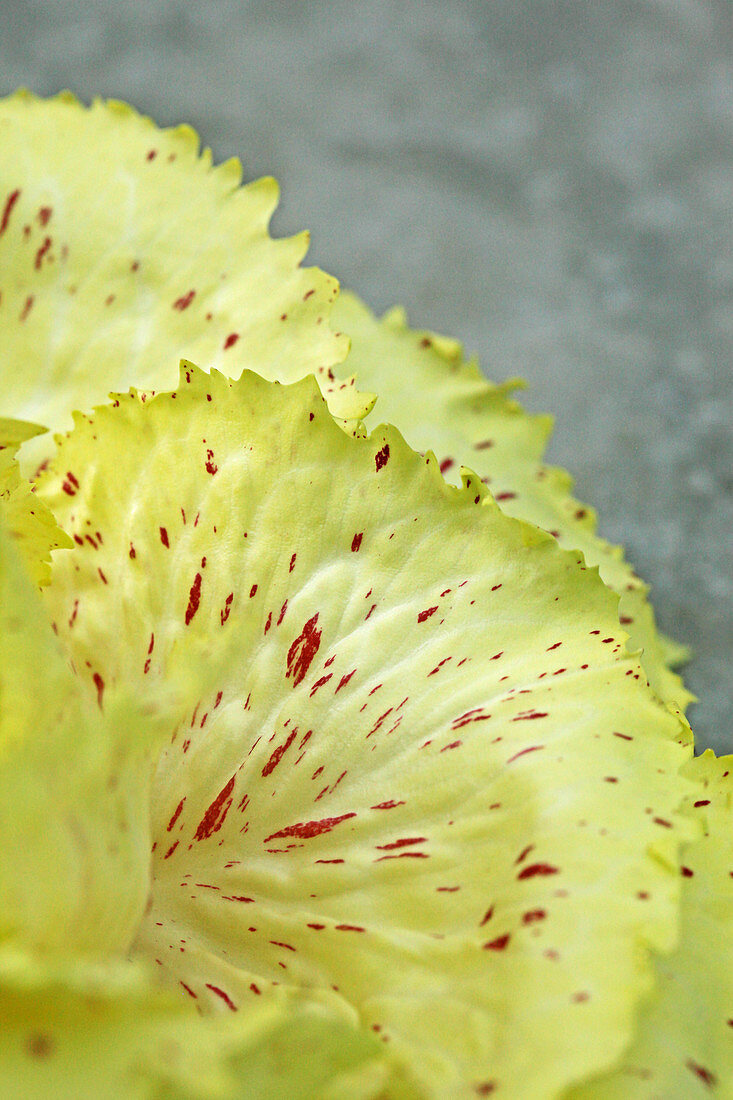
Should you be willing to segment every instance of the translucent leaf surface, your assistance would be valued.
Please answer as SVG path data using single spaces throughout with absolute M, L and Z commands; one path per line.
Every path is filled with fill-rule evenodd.
M 658 635 L 647 595 L 648 589 L 624 559 L 621 550 L 597 537 L 595 512 L 571 497 L 572 478 L 563 470 L 545 466 L 542 460 L 551 427 L 549 416 L 530 416 L 510 397 L 518 382 L 497 386 L 485 381 L 475 362 L 465 363 L 459 343 L 433 333 L 412 331 L 407 326 L 404 312 L 396 308 L 379 321 L 353 294 L 342 292 L 334 308 L 332 323 L 350 335 L 353 342 L 348 363 L 361 385 L 379 394 L 377 406 L 367 423 L 394 422 L 415 449 L 435 451 L 446 479 L 458 484 L 462 463 L 477 471 L 506 513 L 531 522 L 552 533 L 565 548 L 581 550 L 589 564 L 599 566 L 603 580 L 621 595 L 619 617 L 631 636 L 630 646 L 643 649 L 643 667 L 656 693 L 684 708 L 693 698 L 667 664 L 680 664 L 686 652 Z
M 733 944 L 730 937 L 733 920 L 733 757 L 716 758 L 710 750 L 686 766 L 685 773 L 700 785 L 687 801 L 684 811 L 702 825 L 703 835 L 682 851 L 680 872 L 683 885 L 680 947 L 669 957 L 656 961 L 656 992 L 640 1014 L 637 1039 L 616 1073 L 571 1092 L 569 1100 L 698 1100 L 714 1097 L 725 1100 L 733 1097 Z
M 307 234 L 274 242 L 266 229 L 279 195 L 275 181 L 267 178 L 240 188 L 241 166 L 235 159 L 213 169 L 209 150 L 200 153 L 198 138 L 188 125 L 163 131 L 122 103 L 96 101 L 88 110 L 67 92 L 48 101 L 20 92 L 0 102 L 0 325 L 4 337 L 0 354 L 1 414 L 26 418 L 56 429 L 69 426 L 71 411 L 106 400 L 109 391 L 133 384 L 154 389 L 174 386 L 181 355 L 237 376 L 245 366 L 273 379 L 291 379 L 313 371 L 320 379 L 335 415 L 351 419 L 366 408 L 350 383 L 337 381 L 329 369 L 346 355 L 346 340 L 335 338 L 328 324 L 329 307 L 337 291 L 336 281 L 317 269 L 299 267 L 308 245 Z M 44 441 L 28 452 L 40 458 Z
M 350 439 L 337 429 L 311 380 L 284 388 L 246 374 L 236 383 L 186 367 L 176 394 L 122 396 L 77 423 L 39 487 L 75 539 L 75 550 L 57 557 L 46 605 L 92 692 L 95 675 L 154 697 L 170 676 L 189 670 L 195 690 L 159 762 L 153 796 L 153 900 L 135 943 L 138 956 L 158 959 L 169 981 L 201 1004 L 226 1014 L 283 987 L 337 992 L 381 1040 L 395 1064 L 429 1096 L 553 1097 L 567 1084 L 612 1063 L 630 1041 L 634 1008 L 652 978 L 645 948 L 671 949 L 676 934 L 677 844 L 692 828 L 674 812 L 688 786 L 677 774 L 688 753 L 686 727 L 653 698 L 618 626 L 615 599 L 578 557 L 561 551 L 548 535 L 481 504 L 485 492 L 472 474 L 460 490 L 444 483 L 434 459 L 412 453 L 394 428 L 378 429 L 370 439 Z

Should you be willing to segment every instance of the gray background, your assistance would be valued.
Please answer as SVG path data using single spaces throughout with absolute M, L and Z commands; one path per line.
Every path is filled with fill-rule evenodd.
M 598 507 L 602 534 L 624 545 L 640 573 L 651 583 L 660 625 L 696 650 L 685 678 L 702 701 L 690 712 L 701 745 L 733 750 L 730 656 L 733 650 L 733 394 L 731 292 L 733 285 L 733 11 L 728 0 L 428 0 L 199 2 L 4 0 L 0 28 L 0 94 L 23 84 L 44 95 L 68 86 L 86 100 L 97 94 L 126 99 L 162 124 L 190 121 L 219 159 L 238 154 L 249 178 L 272 173 L 282 182 L 283 200 L 272 227 L 279 236 L 308 226 L 314 235 L 310 259 L 339 277 L 379 311 L 401 301 L 413 323 L 460 337 L 494 381 L 522 373 L 531 383 L 525 406 L 556 415 L 556 432 L 548 458 L 575 474 L 578 496 Z

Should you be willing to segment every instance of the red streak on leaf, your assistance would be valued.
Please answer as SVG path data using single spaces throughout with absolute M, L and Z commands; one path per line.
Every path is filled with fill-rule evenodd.
M 377 862 L 393 859 L 408 858 L 429 858 L 427 853 L 419 852 L 401 852 L 397 854 L 381 856 L 374 862 Z
M 479 927 L 482 927 L 490 921 L 493 915 L 494 911 L 494 906 L 492 905 L 486 912 L 480 923 Z
M 441 753 L 446 751 L 451 750 L 462 745 L 462 740 L 457 740 L 450 743 L 443 747 L 440 751 Z
M 306 927 L 316 930 L 323 930 L 326 926 L 322 924 L 316 923 L 307 923 Z
M 340 924 L 335 926 L 336 930 L 346 931 L 361 932 L 365 932 L 365 928 L 360 926 L 356 926 L 348 924 Z
M 633 736 L 619 732 L 614 731 L 613 735 L 619 738 L 630 741 L 633 740 Z
M 525 912 L 522 918 L 522 923 L 526 925 L 546 919 L 546 911 L 542 909 L 538 909 Z
M 417 620 L 419 624 L 425 621 L 437 611 L 439 607 L 435 606 L 422 611 L 418 615 Z
M 19 321 L 24 322 L 29 314 L 32 307 L 35 299 L 34 295 L 29 295 L 26 299 L 22 310 L 19 316 Z
M 269 941 L 272 945 L 284 948 L 293 952 L 297 951 L 295 947 L 285 942 L 279 941 Z
M 220 614 L 221 625 L 223 626 L 227 620 L 229 616 L 233 599 L 233 593 L 230 593 L 225 600 L 225 605 Z
M 21 193 L 20 189 L 16 189 L 9 194 L 4 207 L 2 218 L 0 221 L 0 237 L 4 234 L 7 228 L 12 211 Z
M 221 828 L 232 801 L 232 793 L 235 781 L 234 774 L 210 806 L 198 826 L 194 839 L 199 840 L 206 839 Z
M 236 344 L 239 339 L 239 333 L 232 333 L 228 335 L 224 343 L 224 350 L 227 350 L 235 344 Z
M 511 937 L 509 933 L 508 933 L 494 939 L 494 940 L 488 942 L 483 945 L 483 950 L 489 950 L 500 951 L 506 949 Z
M 389 850 L 398 849 L 407 846 L 425 842 L 428 838 L 424 837 L 416 837 L 414 838 L 402 838 L 390 843 L 374 846 L 379 850 Z
M 184 796 L 179 803 L 174 813 L 167 826 L 167 831 L 171 832 L 183 808 L 186 798 L 186 796 Z
M 295 565 L 297 554 L 293 553 L 290 560 L 289 567 L 289 573 L 292 573 Z
M 290 734 L 284 744 L 278 747 L 272 754 L 262 771 L 262 777 L 266 777 L 272 773 L 279 763 L 285 753 L 290 746 L 297 735 L 297 727 Z
M 187 293 L 176 300 L 173 304 L 173 308 L 180 311 L 183 311 L 189 307 L 194 298 L 196 293 L 194 289 L 190 289 Z
M 710 1088 L 714 1087 L 717 1083 L 717 1078 L 710 1070 L 697 1063 L 692 1059 L 688 1059 L 685 1064 L 687 1068 L 697 1076 L 704 1084 Z
M 206 987 L 223 1000 L 232 1011 L 236 1011 L 237 1007 L 233 1002 L 226 992 L 225 992 L 220 988 L 210 983 L 206 983 Z
M 314 862 L 317 864 L 342 864 L 345 862 L 344 859 L 338 858 L 336 859 L 319 859 Z
M 351 552 L 358 552 L 360 548 L 363 536 L 363 532 L 354 534 L 352 541 L 351 548 Z
M 343 675 L 338 685 L 335 690 L 334 695 L 343 687 L 348 684 L 348 683 L 355 673 L 357 669 L 353 669 L 350 673 Z
M 319 648 L 322 634 L 316 627 L 318 620 L 318 612 L 311 619 L 306 622 L 301 633 L 293 642 L 288 650 L 287 661 L 286 678 L 293 677 L 293 687 L 297 686 L 304 678 Z
M 93 681 L 97 690 L 97 701 L 98 705 L 102 710 L 102 702 L 104 689 L 105 685 L 102 677 L 97 671 L 93 675 Z
M 406 803 L 403 801 L 390 800 L 372 806 L 369 808 L 374 809 L 378 809 L 382 810 L 387 809 L 391 809 Z
M 276 625 L 281 625 L 286 613 L 288 605 L 288 600 L 286 599 L 282 605 Z
M 532 878 L 538 876 L 547 876 L 559 873 L 559 869 L 552 865 L 544 863 L 536 863 L 527 866 L 520 871 L 517 878 L 521 880 Z
M 254 899 L 250 897 L 246 896 L 230 896 L 222 895 L 222 900 L 229 900 L 238 902 L 243 903 L 254 903 Z
M 179 983 L 184 989 L 192 998 L 197 999 L 197 995 L 186 983 L 181 980 Z
M 389 460 L 390 454 L 390 448 L 387 443 L 383 448 L 379 450 L 375 456 L 375 463 L 377 472 L 385 466 Z
M 51 246 L 52 241 L 50 237 L 46 236 L 42 244 L 37 251 L 35 257 L 34 266 L 36 270 L 40 270 L 42 265 L 43 258 L 47 253 Z
M 168 859 L 172 855 L 179 844 L 179 842 L 177 839 L 171 846 L 165 854 L 164 859 Z
M 331 672 L 320 678 L 315 682 L 311 688 L 310 693 L 309 692 L 311 698 L 317 690 L 331 679 L 333 674 Z
M 531 710 L 520 713 L 511 719 L 514 721 L 540 719 L 548 716 L 548 712 L 539 712 Z
M 167 532 L 166 528 L 161 526 L 159 529 L 161 543 L 167 548 L 169 548 L 169 541 Z
M 304 839 L 308 839 L 330 831 L 341 822 L 356 816 L 356 812 L 350 812 L 340 816 L 315 820 L 294 824 L 272 834 L 264 839 L 264 843 L 280 838 L 293 837 Z
M 521 750 L 516 753 L 506 761 L 507 764 L 512 762 L 522 756 L 542 749 L 546 746 L 542 745 L 534 745 Z
M 258 588 L 257 584 L 253 584 L 250 590 L 249 597 L 251 599 L 256 595 L 257 589 Z
M 198 609 L 200 601 L 202 578 L 201 574 L 197 573 L 189 593 L 189 600 L 185 615 L 185 624 L 189 625 L 191 621 Z

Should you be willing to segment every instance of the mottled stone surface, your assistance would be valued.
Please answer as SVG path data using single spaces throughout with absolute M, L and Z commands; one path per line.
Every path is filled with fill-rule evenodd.
M 630 558 L 650 584 L 661 625 L 696 651 L 686 679 L 701 701 L 690 714 L 701 744 L 733 750 L 730 661 L 733 648 L 733 390 L 731 293 L 733 286 L 733 72 L 729 0 L 614 0 L 586 5 L 570 0 L 413 0 L 363 3 L 319 0 L 268 3 L 111 0 L 11 1 L 4 4 L 0 40 L 0 92 L 22 83 L 44 95 L 68 86 L 85 99 L 97 94 L 126 99 L 164 123 L 191 121 L 218 158 L 240 155 L 247 177 L 274 173 L 283 185 L 283 201 L 273 226 L 280 235 L 310 226 L 313 234 L 311 257 L 381 310 L 400 300 L 414 322 L 461 337 L 494 380 L 521 374 L 531 382 L 526 406 L 555 414 L 558 426 L 549 457 L 576 475 L 578 496 L 599 508 L 603 534 L 626 545 Z

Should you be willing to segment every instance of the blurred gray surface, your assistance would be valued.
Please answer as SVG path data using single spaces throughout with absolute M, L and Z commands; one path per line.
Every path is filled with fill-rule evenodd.
M 728 0 L 596 0 L 474 0 L 215 2 L 113 0 L 5 0 L 0 33 L 0 95 L 22 84 L 44 95 L 68 86 L 86 100 L 97 94 L 128 100 L 162 124 L 190 121 L 219 159 L 239 155 L 247 178 L 273 173 L 282 183 L 283 200 L 272 227 L 279 235 L 309 227 L 314 239 L 309 259 L 336 275 L 380 312 L 399 300 L 415 324 L 459 336 L 494 381 L 521 374 L 531 382 L 526 407 L 555 414 L 557 427 L 549 458 L 575 474 L 578 496 L 598 507 L 602 534 L 620 543 L 651 586 L 660 625 L 696 651 L 685 679 L 701 699 L 690 715 L 701 745 L 733 750 L 733 389 L 731 292 L 733 288 L 733 11 Z

